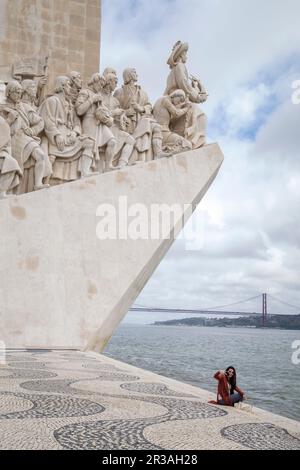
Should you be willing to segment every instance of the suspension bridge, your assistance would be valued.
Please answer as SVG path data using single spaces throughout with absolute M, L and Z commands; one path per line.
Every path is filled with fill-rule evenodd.
M 176 308 L 152 307 L 136 304 L 129 310 L 132 312 L 151 312 L 185 314 L 201 315 L 206 314 L 222 316 L 230 315 L 231 316 L 261 316 L 262 326 L 267 326 L 267 319 L 268 315 L 278 315 L 278 313 L 271 313 L 268 310 L 269 301 L 271 300 L 286 307 L 292 309 L 295 314 L 300 314 L 300 308 L 276 297 L 270 294 L 262 293 L 249 298 L 228 304 L 203 308 L 187 309 Z M 241 311 L 237 310 L 238 306 L 246 304 L 250 302 L 254 303 L 255 299 L 260 301 L 260 311 Z M 231 308 L 235 308 L 232 311 Z

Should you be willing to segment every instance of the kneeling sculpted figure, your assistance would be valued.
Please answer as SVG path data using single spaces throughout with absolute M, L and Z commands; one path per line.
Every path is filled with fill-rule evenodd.
M 174 154 L 177 153 L 192 149 L 192 144 L 186 139 L 170 129 L 172 122 L 177 119 L 186 116 L 190 109 L 190 104 L 186 100 L 186 96 L 184 90 L 176 90 L 169 96 L 165 96 L 161 98 L 155 103 L 153 111 L 154 118 L 162 126 L 163 140 L 163 146 L 164 150 L 171 152 Z
M 7 102 L 4 108 L 4 113 L 11 130 L 11 144 L 13 157 L 17 160 L 22 172 L 24 173 L 21 184 L 17 188 L 18 194 L 48 187 L 48 185 L 43 183 L 43 178 L 47 176 L 47 170 L 49 170 L 47 163 L 47 157 L 40 146 L 41 140 L 39 137 L 44 128 L 44 124 L 43 119 L 39 116 L 34 108 L 30 104 L 21 102 L 23 89 L 19 82 L 12 81 L 7 84 L 6 91 Z M 31 181 L 30 169 L 34 170 L 33 181 Z M 28 170 L 26 177 L 24 170 Z
M 80 120 L 76 113 L 72 100 L 72 94 L 70 81 L 67 76 L 59 76 L 56 80 L 54 95 L 47 98 L 42 104 L 40 109 L 40 113 L 44 120 L 45 124 L 45 133 L 48 140 L 48 152 L 50 160 L 53 166 L 52 180 L 55 182 L 65 182 L 78 179 L 78 175 L 85 177 L 94 175 L 91 169 L 93 162 L 93 150 L 94 142 L 88 135 L 82 134 L 82 130 Z
M 13 190 L 19 184 L 22 173 L 17 161 L 11 156 L 11 141 L 10 130 L 9 126 L 4 119 L 0 115 L 0 199 L 5 198 L 7 194 L 7 192 Z

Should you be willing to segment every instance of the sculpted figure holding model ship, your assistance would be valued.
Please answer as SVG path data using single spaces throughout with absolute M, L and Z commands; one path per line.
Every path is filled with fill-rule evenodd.
M 126 68 L 123 73 L 123 86 L 117 89 L 118 79 L 116 70 L 112 67 L 106 67 L 102 74 L 94 73 L 85 87 L 80 71 L 71 71 L 57 78 L 53 91 L 49 93 L 47 60 L 43 69 L 29 73 L 17 64 L 13 69 L 20 72 L 14 75 L 14 79 L 6 85 L 5 98 L 0 105 L 0 197 L 12 194 L 19 194 L 91 176 L 106 171 L 114 170 L 127 166 L 166 157 L 203 146 L 206 140 L 206 116 L 199 106 L 207 100 L 208 95 L 201 82 L 189 74 L 187 67 L 188 44 L 178 41 L 174 46 L 167 62 L 170 68 L 164 95 L 158 99 L 152 107 L 148 94 L 138 83 L 138 76 L 135 68 Z M 21 64 L 32 63 L 29 59 Z M 48 95 L 45 90 L 46 84 Z
M 199 148 L 205 144 L 206 140 L 206 117 L 204 113 L 198 105 L 205 102 L 208 98 L 208 94 L 199 80 L 193 77 L 190 77 L 186 66 L 189 44 L 178 41 L 173 48 L 172 52 L 167 62 L 171 70 L 168 77 L 165 95 L 170 95 L 175 91 L 179 89 L 183 90 L 192 105 L 187 115 L 174 120 L 171 126 L 171 130 L 185 138 L 191 142 L 193 149 Z

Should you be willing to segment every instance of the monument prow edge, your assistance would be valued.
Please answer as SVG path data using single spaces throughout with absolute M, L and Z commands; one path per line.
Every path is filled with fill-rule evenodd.
M 192 205 L 194 210 L 214 180 L 223 161 L 223 155 L 218 144 L 212 144 L 174 156 L 140 164 L 36 192 L 29 193 L 0 201 L 0 273 L 1 277 L 0 296 L 0 322 L 1 340 L 9 347 L 76 348 L 88 350 L 101 351 L 131 306 L 174 241 L 174 236 L 193 212 L 186 209 L 172 221 L 168 238 L 146 239 L 117 238 L 113 239 L 99 239 L 97 229 L 98 225 L 99 207 L 118 208 L 122 197 L 126 199 L 129 208 L 137 204 L 150 212 L 152 205 Z

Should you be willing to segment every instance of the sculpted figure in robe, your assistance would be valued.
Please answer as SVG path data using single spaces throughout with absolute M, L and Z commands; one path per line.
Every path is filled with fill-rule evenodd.
M 186 95 L 183 90 L 176 90 L 169 96 L 164 96 L 157 101 L 154 106 L 153 113 L 155 119 L 162 126 L 163 140 L 163 149 L 174 154 L 177 153 L 192 149 L 192 144 L 188 140 L 176 133 L 171 131 L 170 127 L 172 123 L 182 117 L 185 117 L 190 110 L 191 104 L 187 102 Z
M 94 143 L 93 147 L 95 158 L 98 163 L 98 167 L 100 171 L 106 171 L 116 169 L 113 164 L 117 151 L 117 141 L 113 133 L 112 128 L 114 124 L 114 120 L 108 108 L 103 103 L 102 89 L 104 80 L 99 73 L 95 73 L 91 78 L 88 84 L 88 88 L 81 91 L 76 102 L 76 109 L 77 113 L 82 119 L 82 123 L 83 131 L 93 139 Z
M 30 104 L 21 102 L 23 89 L 19 82 L 15 81 L 10 81 L 6 88 L 6 95 L 7 101 L 3 111 L 11 130 L 11 143 L 12 155 L 17 161 L 21 169 L 23 176 L 21 183 L 17 188 L 17 193 L 19 194 L 48 187 L 48 185 L 43 183 L 43 178 L 47 177 L 49 169 L 47 158 L 40 145 L 41 143 L 40 135 L 44 128 L 44 122 L 37 112 Z
M 22 102 L 28 103 L 36 109 L 38 108 L 44 99 L 45 91 L 45 87 L 48 81 L 48 77 L 46 76 L 37 81 L 32 78 L 25 78 L 21 83 L 23 90 L 24 90 L 22 98 Z
M 178 41 L 173 48 L 172 52 L 167 62 L 171 70 L 167 80 L 167 86 L 165 91 L 165 95 L 169 95 L 179 89 L 183 90 L 186 94 L 190 102 L 193 103 L 189 112 L 187 115 L 173 122 L 171 129 L 190 141 L 194 149 L 198 148 L 204 145 L 206 140 L 206 117 L 202 110 L 196 105 L 206 101 L 208 96 L 199 80 L 193 77 L 190 78 L 186 65 L 189 45 Z
M 22 102 L 27 104 L 27 108 L 33 112 L 38 113 L 38 109 L 37 105 L 39 102 L 39 97 L 38 84 L 35 80 L 31 79 L 26 79 L 22 81 L 22 87 L 23 91 L 22 96 Z M 44 121 L 43 123 L 42 133 L 39 136 L 41 140 L 41 147 L 46 157 L 45 169 L 44 176 L 44 183 L 49 184 L 50 179 L 52 172 L 52 166 L 48 157 L 48 148 L 47 144 L 48 142 L 43 132 L 44 128 Z
M 83 86 L 83 81 L 80 72 L 75 71 L 71 71 L 69 75 L 71 87 L 71 98 L 74 105 L 76 104 L 76 101 Z
M 152 113 L 152 106 L 149 101 L 147 93 L 137 84 L 138 78 L 136 70 L 132 68 L 128 68 L 123 71 L 124 86 L 116 91 L 114 95 L 118 100 L 121 108 L 126 111 L 126 115 L 129 119 L 130 123 L 127 130 L 136 139 L 135 149 L 136 155 L 135 159 L 139 161 L 148 161 L 156 158 L 160 158 L 166 156 L 170 156 L 162 151 L 162 134 L 160 125 L 154 120 Z
M 135 143 L 135 139 L 125 130 L 129 124 L 129 121 L 123 109 L 121 109 L 118 99 L 113 96 L 113 93 L 117 86 L 118 80 L 116 74 L 112 72 L 108 72 L 106 68 L 106 73 L 103 77 L 101 96 L 102 96 L 102 104 L 109 110 L 114 122 L 111 128 L 113 134 L 117 142 L 116 149 L 115 147 L 114 165 L 121 168 L 127 165 L 134 149 Z
M 72 95 L 70 79 L 66 76 L 59 76 L 56 80 L 54 95 L 47 98 L 42 104 L 40 109 L 40 113 L 44 120 L 45 124 L 45 133 L 48 140 L 48 155 L 53 167 L 53 171 L 51 179 L 53 184 L 76 180 L 80 177 L 87 177 L 96 174 L 92 171 L 93 159 L 93 153 L 94 141 L 87 135 L 82 133 L 81 123 L 79 118 L 76 113 L 75 108 L 72 102 Z
M 11 143 L 10 128 L 4 119 L 0 115 L 0 199 L 7 197 L 7 192 L 11 191 L 19 185 L 20 179 L 22 175 L 22 172 L 18 163 L 11 155 Z

